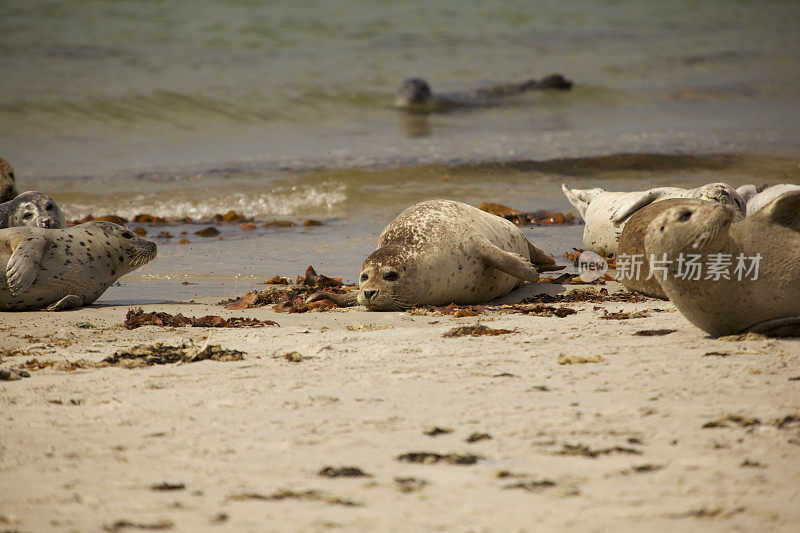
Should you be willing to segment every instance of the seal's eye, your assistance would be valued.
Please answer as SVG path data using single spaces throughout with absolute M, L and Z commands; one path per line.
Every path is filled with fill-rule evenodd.
M 677 220 L 683 222 L 684 222 L 690 219 L 692 215 L 692 211 L 682 211 L 679 215 Z
M 47 210 L 49 211 L 53 209 L 53 204 L 51 203 L 47 203 L 45 206 L 45 210 Z
M 388 272 L 383 275 L 383 279 L 387 281 L 394 281 L 398 279 L 398 273 L 394 271 L 389 271 L 391 272 Z
M 12 180 L 15 179 L 15 176 L 13 171 L 10 171 L 8 174 L 8 175 Z
M 132 239 L 134 236 L 134 234 L 128 231 L 126 231 L 122 233 L 122 236 L 127 239 Z
M 361 282 L 366 281 L 369 279 L 369 275 L 365 273 L 363 273 L 360 278 Z

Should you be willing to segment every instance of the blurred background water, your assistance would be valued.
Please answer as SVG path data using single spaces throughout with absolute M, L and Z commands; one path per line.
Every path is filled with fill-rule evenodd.
M 4 0 L 0 6 L 0 152 L 14 166 L 21 190 L 36 189 L 52 194 L 69 217 L 108 214 L 206 217 L 232 209 L 261 220 L 278 217 L 322 219 L 327 226 L 288 231 L 272 229 L 183 245 L 160 241 L 160 258 L 129 279 L 148 279 L 145 292 L 159 285 L 158 295 L 185 296 L 176 279 L 203 278 L 203 289 L 229 290 L 231 278 L 260 279 L 306 263 L 325 263 L 352 280 L 384 224 L 413 202 L 436 197 L 505 203 L 524 210 L 569 208 L 559 184 L 629 190 L 665 184 L 694 186 L 707 182 L 800 182 L 798 151 L 800 133 L 800 3 L 793 1 L 676 0 L 668 2 L 627 0 L 513 1 L 444 0 L 439 2 L 337 1 L 56 1 Z M 471 89 L 488 84 L 542 77 L 557 71 L 576 82 L 571 92 L 529 92 L 495 106 L 427 115 L 411 115 L 392 108 L 397 87 L 408 76 L 424 77 L 436 91 Z M 579 244 L 580 228 L 527 230 L 553 252 Z

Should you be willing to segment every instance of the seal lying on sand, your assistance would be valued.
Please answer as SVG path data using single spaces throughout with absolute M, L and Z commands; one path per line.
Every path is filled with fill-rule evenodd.
M 786 183 L 770 186 L 764 186 L 760 189 L 755 187 L 755 194 L 751 195 L 746 201 L 747 211 L 746 215 L 749 217 L 767 205 L 780 195 L 790 191 L 800 190 L 800 185 Z
M 56 229 L 66 227 L 66 221 L 57 204 L 48 196 L 41 192 L 30 191 L 20 194 L 11 200 L 0 204 L 0 229 L 18 226 L 25 226 Z
M 84 306 L 92 303 L 121 276 L 136 269 L 155 258 L 157 251 L 156 244 L 141 238 L 125 227 L 107 222 L 91 222 L 64 229 L 48 229 L 24 227 L 0 229 L 0 265 L 4 265 L 4 275 L 0 276 L 0 311 L 17 311 L 43 309 L 60 310 Z
M 734 224 L 734 211 L 718 204 L 677 204 L 654 217 L 648 228 L 644 241 L 646 250 L 659 256 L 665 253 L 669 261 L 665 279 L 659 281 L 667 296 L 690 322 L 713 336 L 751 331 L 769 333 L 784 327 L 797 327 L 800 323 L 800 219 L 796 216 L 800 209 L 800 190 L 784 194 L 750 217 Z M 699 254 L 697 261 L 702 267 L 699 275 L 683 275 L 689 272 L 686 261 L 680 262 L 681 253 L 685 261 L 692 254 Z M 728 266 L 724 276 L 717 275 L 726 262 Z
M 620 271 L 625 270 L 618 274 L 618 279 L 628 290 L 641 293 L 653 298 L 668 299 L 658 280 L 662 277 L 661 271 L 657 271 L 651 275 L 649 255 L 644 245 L 644 240 L 653 219 L 665 211 L 677 205 L 693 207 L 711 203 L 707 201 L 681 198 L 664 200 L 652 203 L 637 211 L 628 219 L 621 234 L 617 251 L 617 266 Z
M 413 205 L 405 210 L 385 228 L 379 238 L 378 249 L 367 257 L 361 269 L 357 301 L 371 310 L 400 310 L 419 305 L 469 304 L 483 302 L 505 295 L 526 281 L 537 282 L 540 272 L 562 269 L 553 258 L 527 240 L 517 226 L 504 219 L 463 203 L 446 200 L 432 200 Z M 322 292 L 311 296 L 310 300 L 331 297 L 341 305 L 355 305 L 356 293 L 335 297 Z
M 570 189 L 562 183 L 562 190 L 569 201 L 578 212 L 585 223 L 583 238 L 583 247 L 594 252 L 608 254 L 616 253 L 619 239 L 626 221 L 638 210 L 654 202 L 672 198 L 692 198 L 718 202 L 733 207 L 742 219 L 745 214 L 745 204 L 734 188 L 724 183 L 712 183 L 693 189 L 686 189 L 675 187 L 660 187 L 645 191 L 625 192 L 609 192 L 602 188 L 586 189 Z
M 10 164 L 4 159 L 0 158 L 0 203 L 9 201 L 14 198 L 17 194 L 14 172 Z
M 499 98 L 517 95 L 531 90 L 554 89 L 567 90 L 571 88 L 574 83 L 560 74 L 552 74 L 540 80 L 531 79 L 521 83 L 511 83 L 495 85 L 468 91 L 463 91 L 448 93 L 433 93 L 429 84 L 422 78 L 411 78 L 404 80 L 397 92 L 396 107 L 413 111 L 422 112 L 443 111 L 456 108 L 463 108 L 487 106 L 496 104 Z

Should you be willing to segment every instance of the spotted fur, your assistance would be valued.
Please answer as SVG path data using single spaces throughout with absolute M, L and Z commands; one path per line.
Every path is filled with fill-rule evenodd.
M 92 222 L 65 229 L 51 229 L 24 227 L 0 229 L 0 265 L 5 265 L 4 275 L 0 275 L 0 311 L 18 311 L 43 309 L 53 306 L 57 309 L 89 305 L 121 276 L 138 268 L 154 258 L 157 252 L 155 243 L 141 238 L 127 228 L 108 222 Z
M 398 310 L 417 305 L 467 304 L 487 301 L 506 294 L 524 282 L 538 280 L 537 267 L 542 270 L 557 270 L 554 259 L 529 243 L 517 226 L 504 219 L 459 202 L 444 200 L 433 200 L 409 207 L 387 226 L 380 236 L 377 250 L 368 256 L 362 267 L 357 301 L 371 310 Z M 535 254 L 535 266 L 531 262 L 531 253 Z

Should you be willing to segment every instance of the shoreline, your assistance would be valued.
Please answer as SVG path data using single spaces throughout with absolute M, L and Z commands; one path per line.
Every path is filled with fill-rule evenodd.
M 578 311 L 563 317 L 514 314 L 491 308 L 484 315 L 461 317 L 340 310 L 294 314 L 276 313 L 269 307 L 227 311 L 215 298 L 198 298 L 193 302 L 142 305 L 145 311 L 275 320 L 279 328 L 120 327 L 129 306 L 97 306 L 60 313 L 3 313 L 1 348 L 24 352 L 3 358 L 4 368 L 33 359 L 93 363 L 137 345 L 215 345 L 245 352 L 241 361 L 205 361 L 141 367 L 76 368 L 63 364 L 30 372 L 31 377 L 0 384 L 0 396 L 6 416 L 2 452 L 0 525 L 19 530 L 123 530 L 132 524 L 169 530 L 228 529 L 317 530 L 446 530 L 606 529 L 662 531 L 700 527 L 705 531 L 751 530 L 761 527 L 788 531 L 797 523 L 800 465 L 800 340 L 757 337 L 710 339 L 664 301 L 546 304 Z M 503 300 L 509 304 L 538 292 L 574 288 L 550 284 L 528 285 Z M 509 333 L 446 337 L 454 328 L 478 325 Z M 610 281 L 603 285 L 612 296 L 622 287 Z M 635 332 L 675 330 L 646 337 Z M 616 313 L 640 318 L 601 318 Z

